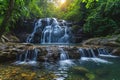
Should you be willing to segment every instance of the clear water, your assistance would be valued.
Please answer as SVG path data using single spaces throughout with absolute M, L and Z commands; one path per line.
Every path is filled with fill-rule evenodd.
M 110 56 L 106 55 L 102 55 L 97 58 L 93 58 L 83 57 L 80 59 L 76 59 L 78 60 L 72 59 L 72 60 L 70 59 L 62 60 L 54 62 L 42 62 L 38 63 L 40 62 L 34 64 L 24 64 L 24 68 L 25 66 L 26 65 L 32 65 L 32 67 L 33 67 L 35 71 L 39 72 L 44 71 L 42 72 L 46 71 L 46 70 L 51 72 L 57 76 L 53 79 L 47 79 L 50 80 L 120 80 L 120 57 L 113 56 L 109 55 Z M 87 74 L 84 75 L 80 73 L 83 73 L 78 70 L 80 69 L 76 70 L 74 68 L 74 67 L 87 69 L 91 76 L 92 74 L 91 78 L 86 78 L 86 77 Z M 43 67 L 40 67 L 41 66 Z M 92 78 L 93 77 L 95 78 Z
M 30 65 L 28 66 L 33 65 L 31 66 L 36 69 L 33 70 L 38 71 L 46 71 L 46 70 L 54 73 L 57 77 L 56 77 L 53 79 L 52 80 L 120 80 L 120 57 L 114 56 L 107 54 L 108 55 L 104 54 L 99 54 L 97 58 L 96 56 L 90 57 L 86 57 L 84 56 L 79 59 L 69 59 L 62 48 L 63 47 L 60 47 L 61 51 L 61 53 L 64 53 L 62 54 L 61 55 L 61 59 L 59 61 L 51 62 L 46 62 L 48 61 L 43 62 L 31 61 L 25 62 L 23 61 L 22 63 L 18 61 L 19 62 L 15 62 L 15 64 L 19 65 L 23 64 L 21 65 Z M 84 69 L 88 71 L 87 73 L 84 73 Z M 82 67 L 83 71 L 79 70 L 79 68 L 81 69 Z M 49 48 L 47 48 L 47 49 L 49 53 Z M 43 67 L 39 69 L 40 66 L 41 66 Z M 52 79 L 49 79 L 47 80 L 51 80 Z M 77 69 L 75 68 L 76 66 L 77 68 Z M 61 46 L 63 46 L 62 44 Z
M 104 57 L 106 58 L 101 58 L 108 61 L 110 61 L 105 63 L 101 62 L 87 61 L 79 61 L 81 62 L 77 64 L 77 66 L 81 66 L 86 68 L 92 73 L 95 75 L 95 79 L 93 80 L 120 80 L 120 58 L 108 58 Z M 72 77 L 74 74 L 71 74 Z M 79 78 L 79 75 L 78 76 Z
M 95 58 L 97 59 L 91 58 L 86 58 L 79 60 L 62 60 L 58 62 L 54 63 L 47 63 L 43 64 L 46 70 L 54 72 L 54 74 L 58 77 L 54 80 L 120 80 L 120 59 L 119 57 L 115 57 L 103 56 L 105 57 Z M 82 67 L 88 70 L 90 74 L 91 73 L 93 76 L 94 74 L 94 79 L 86 79 L 85 76 L 82 75 L 78 73 L 76 75 L 76 73 L 73 68 L 75 67 Z

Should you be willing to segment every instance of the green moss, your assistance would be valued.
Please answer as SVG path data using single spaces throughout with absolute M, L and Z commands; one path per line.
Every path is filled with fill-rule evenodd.
M 91 73 L 87 73 L 86 76 L 89 80 L 94 80 L 95 79 L 95 75 Z
M 77 74 L 79 74 L 85 76 L 86 73 L 89 73 L 89 70 L 83 67 L 73 67 L 73 72 Z

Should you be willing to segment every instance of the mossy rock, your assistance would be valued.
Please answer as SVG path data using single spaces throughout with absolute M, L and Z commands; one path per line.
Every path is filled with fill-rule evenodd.
M 86 73 L 85 75 L 88 79 L 89 80 L 94 80 L 95 79 L 95 75 L 91 73 Z
M 83 67 L 79 67 L 77 66 L 72 68 L 73 72 L 84 76 L 88 73 L 89 73 L 89 70 Z

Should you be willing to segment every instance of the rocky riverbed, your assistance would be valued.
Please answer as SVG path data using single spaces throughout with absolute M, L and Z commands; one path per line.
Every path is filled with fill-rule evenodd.
M 31 66 L 18 66 L 10 65 L 10 63 L 5 63 L 7 64 L 0 64 L 0 80 L 19 80 L 17 79 L 22 80 L 49 80 L 47 79 L 51 80 L 55 78 L 57 77 L 51 72 L 46 70 L 47 71 L 40 69 L 38 70 L 34 68 Z
M 48 64 L 52 62 L 53 63 L 52 66 L 48 65 L 46 66 L 49 68 L 55 66 L 56 62 L 59 62 L 60 58 L 61 51 L 60 51 L 58 46 L 56 45 L 51 45 L 49 46 L 37 44 L 37 45 L 32 44 L 28 43 L 22 43 L 11 41 L 8 41 L 4 42 L 0 42 L 0 80 L 38 80 L 52 80 L 57 78 L 60 76 L 56 76 L 56 73 L 54 73 L 48 69 L 45 69 L 45 65 L 44 66 L 41 64 L 45 64 L 46 61 L 46 57 L 48 58 L 47 61 L 49 62 Z M 108 50 L 109 53 L 113 53 L 111 54 L 114 55 L 120 56 L 120 46 L 119 35 L 117 36 L 106 37 L 98 38 L 93 38 L 85 41 L 79 45 L 74 46 L 72 45 L 67 45 L 61 46 L 63 45 L 59 46 L 62 47 L 65 52 L 69 55 L 69 59 L 80 59 L 82 55 L 80 53 L 79 48 L 86 49 L 86 50 L 93 49 L 96 53 L 96 49 L 103 48 L 107 50 Z M 95 61 L 95 64 L 93 61 L 94 66 L 98 67 L 98 69 L 94 70 L 93 66 L 89 62 L 90 65 L 88 66 L 91 66 L 89 70 L 87 69 L 88 65 L 87 61 L 86 64 L 80 62 L 80 66 L 74 66 L 77 64 L 72 64 L 73 68 L 72 66 L 68 71 L 66 80 L 82 79 L 84 80 L 88 79 L 89 80 L 99 79 L 100 78 L 100 80 L 104 78 L 100 77 L 103 76 L 105 79 L 105 75 L 103 74 L 110 75 L 107 73 L 110 73 L 109 70 L 105 72 L 106 68 L 102 67 L 103 69 L 103 71 L 101 71 L 101 67 L 99 70 L 99 68 L 101 65 L 106 66 L 102 64 L 97 65 Z M 24 65 L 17 65 L 11 64 L 17 60 L 16 56 L 27 53 L 25 52 L 29 50 L 31 51 L 35 49 L 37 49 L 38 53 L 37 61 L 40 62 L 39 65 L 32 67 L 34 66 Z M 117 76 L 116 80 L 117 79 L 119 79 L 119 75 L 117 75 L 116 69 L 118 69 L 119 65 L 118 67 L 116 66 L 119 62 L 119 57 L 118 60 L 114 60 L 114 65 L 112 65 L 111 70 L 115 70 L 110 74 L 111 77 L 113 75 L 114 77 Z M 81 68 L 81 64 L 87 65 L 86 68 L 82 67 Z M 58 72 L 65 71 L 63 70 L 60 71 L 58 67 Z M 111 64 L 107 65 L 106 63 L 107 67 L 110 66 L 111 66 Z M 62 65 L 58 64 L 57 67 L 61 66 Z M 98 56 L 98 53 L 94 55 Z M 95 71 L 92 74 L 91 71 Z M 66 64 L 69 65 L 68 61 Z M 113 74 L 112 73 L 115 73 L 115 75 Z M 65 73 L 64 77 L 66 75 Z M 111 61 L 113 60 L 112 58 Z M 109 58 L 108 59 L 109 61 Z M 78 61 L 77 62 L 78 64 Z M 92 70 L 91 69 L 92 67 Z M 61 79 L 61 76 L 60 77 Z
M 17 43 L 13 42 L 8 42 L 10 41 L 2 43 L 0 43 L 0 62 L 10 61 L 14 61 L 16 60 L 16 56 L 21 54 L 26 53 L 27 50 L 32 50 L 36 48 L 38 51 L 38 56 L 37 60 L 40 61 L 45 61 L 47 55 L 48 56 L 49 56 L 48 59 L 48 61 L 53 61 L 53 62 L 60 59 L 60 53 L 59 46 L 57 45 L 45 46 L 47 45 L 36 45 L 28 43 L 21 43 L 15 42 Z M 107 38 L 106 37 L 102 38 L 104 37 L 100 38 L 95 38 L 89 39 L 83 42 L 82 45 L 70 46 L 72 45 L 64 45 L 64 47 L 62 46 L 65 51 L 67 51 L 67 52 L 69 56 L 69 58 L 74 59 L 79 59 L 81 57 L 80 53 L 78 49 L 81 48 L 93 48 L 91 49 L 104 48 L 106 49 L 110 52 L 108 53 L 112 53 L 112 55 L 120 56 L 120 44 L 119 37 L 120 35 L 116 36 L 112 36 Z M 48 55 L 49 51 L 51 52 L 51 53 L 52 54 Z M 48 52 L 48 48 L 49 50 Z

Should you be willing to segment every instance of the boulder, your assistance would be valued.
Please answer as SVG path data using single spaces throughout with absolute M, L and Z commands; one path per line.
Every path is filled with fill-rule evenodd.
M 113 55 L 120 56 L 120 47 L 115 49 L 112 51 L 112 53 Z
M 73 72 L 77 74 L 79 74 L 85 76 L 85 74 L 89 73 L 89 70 L 83 67 L 80 67 L 76 66 L 72 68 Z
M 81 57 L 80 53 L 78 49 L 79 48 L 74 47 L 72 48 L 68 48 L 67 51 L 70 59 L 80 59 Z

